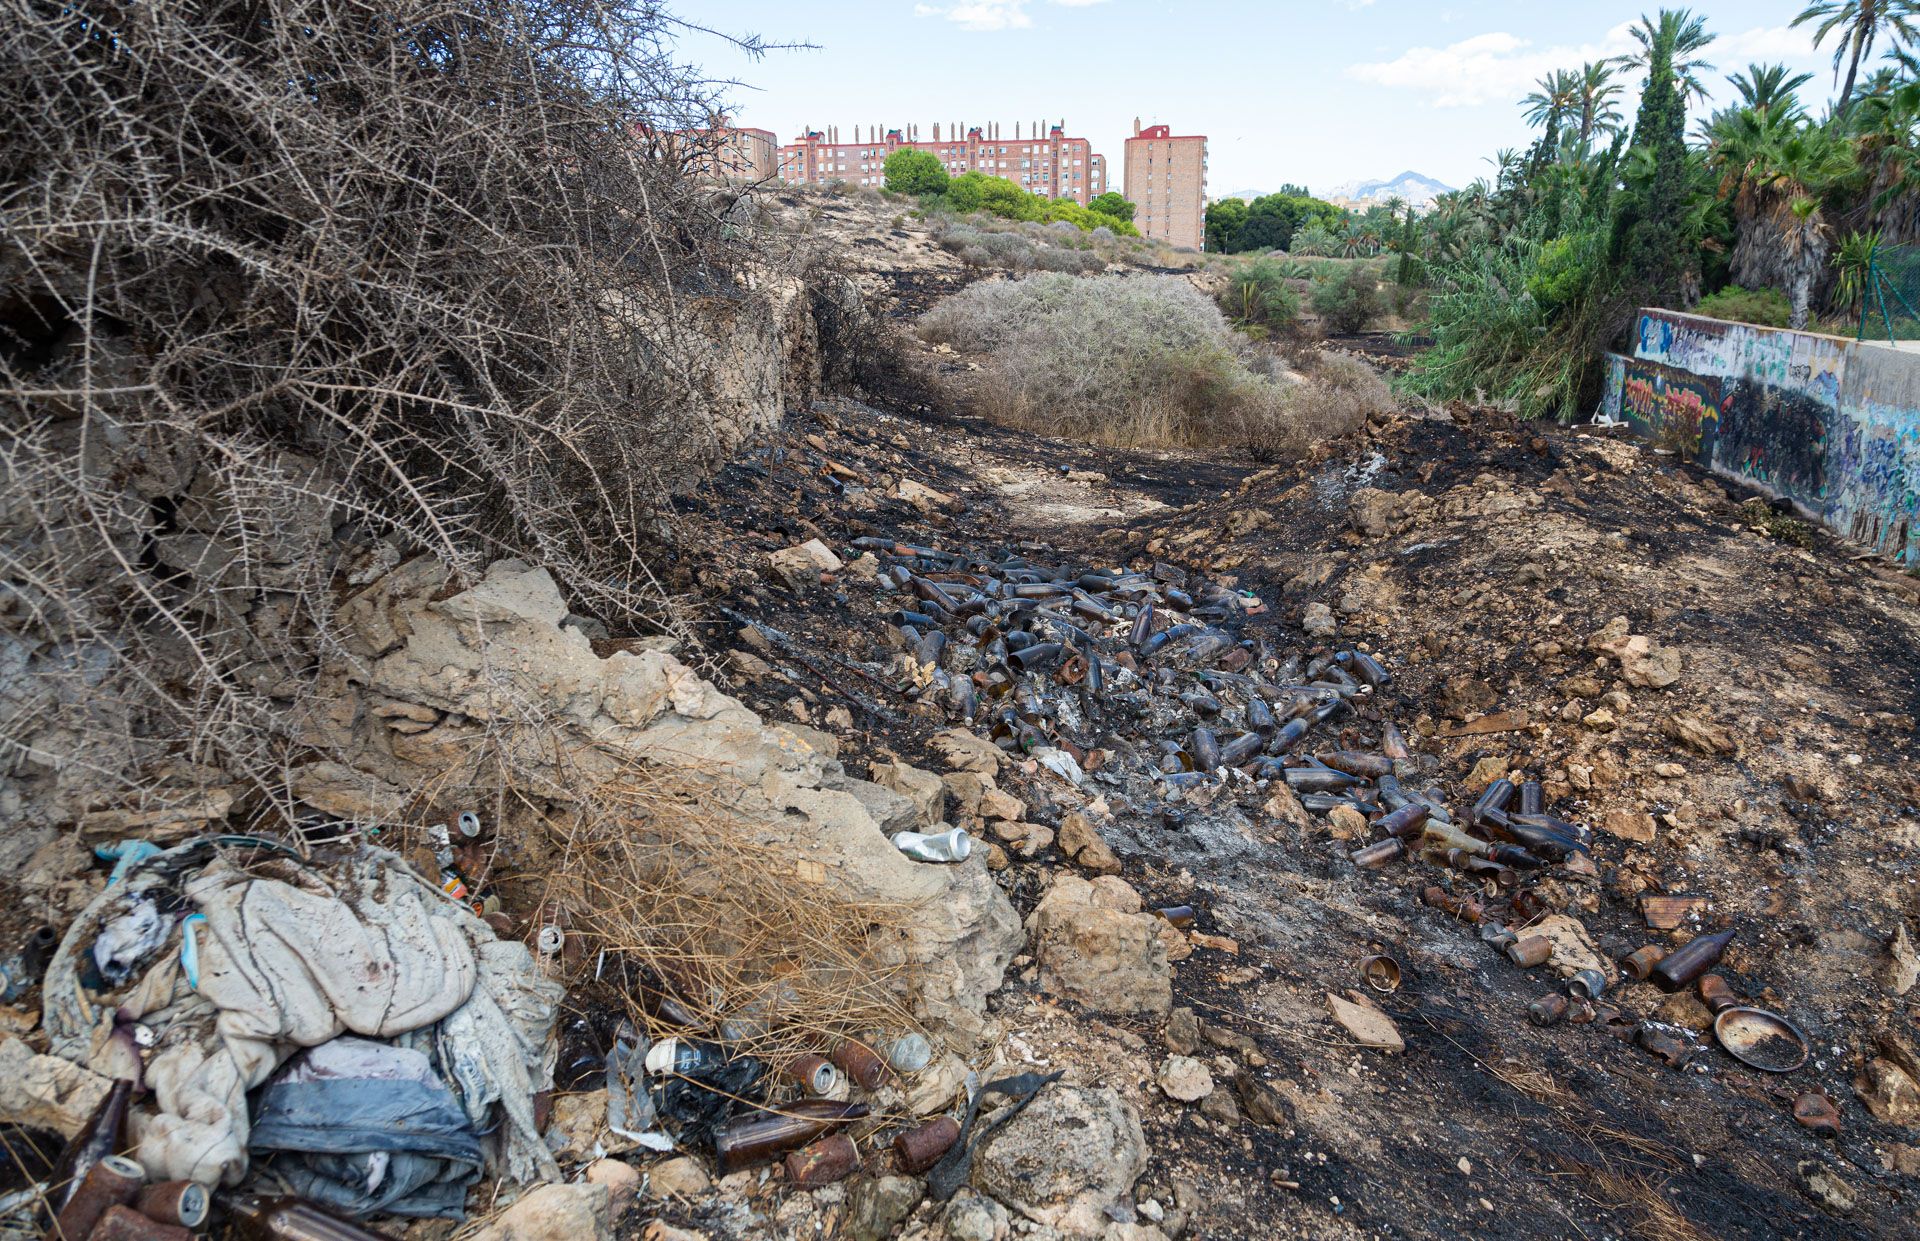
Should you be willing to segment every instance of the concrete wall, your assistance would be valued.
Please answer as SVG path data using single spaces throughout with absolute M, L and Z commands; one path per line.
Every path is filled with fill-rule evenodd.
M 1721 474 L 1792 501 L 1801 512 L 1849 538 L 1911 564 L 1920 563 L 1920 354 L 1816 334 L 1755 326 L 1660 310 L 1646 310 L 1640 315 L 1634 356 L 1609 355 L 1600 413 L 1628 422 L 1639 432 Z

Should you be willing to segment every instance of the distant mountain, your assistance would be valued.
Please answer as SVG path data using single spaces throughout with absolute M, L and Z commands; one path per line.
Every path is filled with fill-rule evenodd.
M 1387 198 L 1397 197 L 1413 205 L 1423 207 L 1431 204 L 1439 195 L 1452 192 L 1454 188 L 1427 176 L 1411 171 L 1405 171 L 1389 181 L 1367 180 L 1339 186 L 1328 192 L 1327 197 L 1345 199 L 1360 202 L 1384 202 Z

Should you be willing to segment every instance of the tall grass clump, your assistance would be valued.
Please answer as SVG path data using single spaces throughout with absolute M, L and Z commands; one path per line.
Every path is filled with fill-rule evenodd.
M 1243 344 L 1215 304 L 1181 277 L 1078 277 L 1046 272 L 1020 280 L 972 286 L 935 307 L 919 323 L 923 338 L 991 356 L 981 394 L 987 413 L 996 420 L 1041 433 L 1127 446 L 1237 446 L 1264 460 L 1304 448 L 1314 436 L 1302 417 L 1303 397 L 1298 386 L 1258 375 L 1249 367 Z

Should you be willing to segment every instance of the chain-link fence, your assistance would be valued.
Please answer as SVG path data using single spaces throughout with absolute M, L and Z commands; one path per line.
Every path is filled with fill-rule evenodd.
M 1920 264 L 1920 249 L 1908 246 L 1874 247 L 1866 266 L 1866 274 L 1861 283 L 1857 339 L 1883 339 L 1891 342 L 1920 340 Z

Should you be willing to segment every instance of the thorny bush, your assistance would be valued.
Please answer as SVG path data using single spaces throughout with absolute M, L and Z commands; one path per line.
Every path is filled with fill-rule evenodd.
M 197 764 L 219 764 L 289 814 L 282 775 L 299 750 L 283 721 L 331 645 L 335 604 L 401 558 L 435 554 L 470 579 L 485 561 L 515 554 L 550 567 L 578 610 L 619 626 L 672 626 L 669 600 L 643 567 L 664 486 L 720 447 L 698 386 L 691 307 L 744 307 L 765 275 L 751 221 L 686 176 L 699 142 L 674 135 L 707 126 L 717 99 L 669 54 L 676 20 L 649 0 L 455 0 L 451 3 L 267 0 L 68 5 L 56 0 L 0 0 L 0 112 L 15 118 L 0 146 L 0 739 L 7 777 L 78 774 L 138 801 L 139 738 Z

